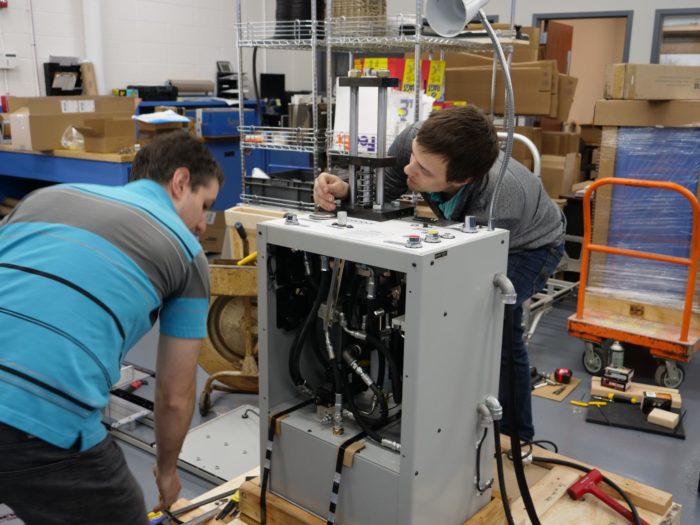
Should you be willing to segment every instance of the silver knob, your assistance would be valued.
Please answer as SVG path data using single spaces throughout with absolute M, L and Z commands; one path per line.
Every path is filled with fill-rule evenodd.
M 464 219 L 464 223 L 462 229 L 463 232 L 468 233 L 476 233 L 478 230 L 475 216 L 467 215 Z
M 338 211 L 337 214 L 337 225 L 341 227 L 345 227 L 347 224 L 347 212 L 345 211 Z

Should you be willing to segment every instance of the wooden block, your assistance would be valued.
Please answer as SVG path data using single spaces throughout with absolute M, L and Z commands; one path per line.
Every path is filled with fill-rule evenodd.
M 654 408 L 649 414 L 647 420 L 650 423 L 671 429 L 675 429 L 679 422 L 680 416 L 679 414 L 671 412 L 657 408 Z
M 240 296 L 257 297 L 257 269 L 253 266 L 242 266 L 213 264 L 209 266 L 210 271 L 211 291 L 211 296 Z
M 543 515 L 565 495 L 568 488 L 579 478 L 581 473 L 569 468 L 558 466 L 554 466 L 546 476 L 533 486 L 530 487 L 530 493 L 535 507 L 539 515 Z M 516 525 L 523 525 L 530 524 L 525 506 L 521 497 L 511 504 L 513 520 Z
M 682 398 L 677 389 L 666 388 L 658 386 L 632 382 L 628 390 L 624 392 L 601 386 L 601 378 L 597 377 L 591 377 L 591 395 L 606 397 L 611 393 L 627 398 L 636 397 L 639 402 L 643 399 L 645 391 L 651 391 L 659 393 L 667 393 L 671 395 L 672 401 L 672 408 L 680 409 L 682 404 Z

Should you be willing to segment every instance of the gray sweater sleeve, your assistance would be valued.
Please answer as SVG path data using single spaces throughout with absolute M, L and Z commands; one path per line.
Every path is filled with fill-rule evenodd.
M 420 124 L 418 123 L 410 126 L 398 135 L 388 150 L 388 155 L 397 157 L 397 161 L 396 165 L 385 169 L 384 180 L 384 200 L 389 201 L 397 199 L 403 194 L 407 192 L 407 182 L 404 167 L 409 164 L 410 160 L 412 142 L 419 130 Z

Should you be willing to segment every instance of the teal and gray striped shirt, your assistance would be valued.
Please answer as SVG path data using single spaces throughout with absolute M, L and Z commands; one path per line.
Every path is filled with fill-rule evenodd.
M 162 186 L 150 180 L 140 180 L 121 187 L 80 184 L 58 185 L 39 190 L 26 197 L 0 225 L 0 421 L 63 448 L 70 448 L 79 438 L 82 451 L 94 446 L 106 436 L 100 412 L 108 401 L 110 387 L 119 379 L 121 363 L 126 354 L 160 317 L 160 333 L 179 338 L 203 338 L 206 334 L 206 320 L 210 290 L 207 262 L 198 241 L 178 216 L 171 199 Z

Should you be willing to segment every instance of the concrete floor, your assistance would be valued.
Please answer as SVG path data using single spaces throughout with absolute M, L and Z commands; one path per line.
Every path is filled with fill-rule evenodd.
M 568 402 L 560 403 L 536 397 L 532 398 L 537 439 L 551 440 L 557 444 L 561 454 L 595 465 L 672 493 L 675 501 L 683 505 L 682 525 L 700 524 L 700 504 L 698 496 L 698 479 L 700 474 L 700 419 L 695 417 L 700 407 L 700 363 L 696 360 L 685 365 L 686 379 L 681 389 L 684 407 L 688 411 L 684 421 L 686 441 L 635 431 L 592 424 L 585 421 L 585 414 L 574 410 Z M 561 302 L 543 318 L 536 330 L 530 345 L 531 364 L 542 371 L 551 371 L 558 367 L 569 367 L 582 382 L 568 399 L 578 399 L 589 393 L 590 377 L 584 370 L 581 361 L 583 342 L 568 336 L 566 329 L 566 319 L 574 310 L 574 301 L 570 298 Z M 129 466 L 141 483 L 148 507 L 154 505 L 158 497 L 152 474 L 153 456 L 127 444 L 122 444 Z M 127 355 L 130 361 L 150 369 L 154 369 L 157 335 L 152 331 Z M 214 407 L 207 420 L 242 404 L 256 404 L 255 396 L 244 396 L 213 393 Z M 644 351 L 628 351 L 626 362 L 636 367 L 639 382 L 653 383 L 653 362 Z M 188 473 L 182 472 L 183 497 L 190 498 L 210 489 L 213 485 Z M 200 369 L 198 379 L 200 392 L 207 376 Z M 203 420 L 196 410 L 192 426 L 200 424 Z M 2 521 L 12 525 L 19 522 Z

